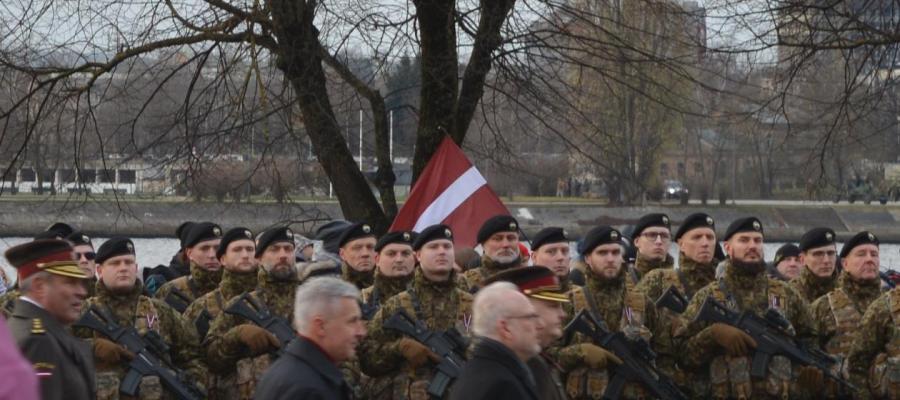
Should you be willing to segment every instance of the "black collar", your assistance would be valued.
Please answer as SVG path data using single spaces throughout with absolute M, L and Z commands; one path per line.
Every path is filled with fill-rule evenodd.
M 324 354 L 320 347 L 308 339 L 301 336 L 299 336 L 290 342 L 286 348 L 285 352 L 302 360 L 309 364 L 324 377 L 336 386 L 340 387 L 344 385 L 344 381 L 343 376 L 337 365 Z
M 473 358 L 482 358 L 491 359 L 496 361 L 503 365 L 519 379 L 533 396 L 537 399 L 535 378 L 531 373 L 526 364 L 517 357 L 514 352 L 498 341 L 484 337 L 479 337 L 476 345 L 473 351 Z
M 65 331 L 63 325 L 54 317 L 44 309 L 28 301 L 27 301 L 20 298 L 16 300 L 13 313 L 13 316 L 25 319 L 32 319 L 36 318 L 40 319 L 43 324 L 45 331 L 52 333 Z

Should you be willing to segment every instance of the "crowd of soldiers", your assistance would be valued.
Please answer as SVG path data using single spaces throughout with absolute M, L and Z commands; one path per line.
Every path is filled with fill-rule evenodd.
M 890 289 L 880 280 L 879 239 L 869 231 L 859 232 L 838 248 L 835 232 L 825 227 L 808 230 L 797 243 L 781 247 L 770 264 L 763 258 L 764 228 L 759 218 L 737 218 L 721 232 L 712 216 L 700 212 L 684 218 L 674 231 L 668 215 L 656 213 L 642 216 L 627 235 L 610 226 L 596 226 L 577 241 L 575 254 L 570 254 L 574 240 L 563 228 L 545 227 L 530 239 L 530 250 L 521 244 L 520 225 L 513 216 L 499 215 L 485 221 L 477 234 L 480 256 L 464 257 L 473 250 L 456 248 L 451 227 L 433 224 L 420 232 L 394 231 L 378 237 L 370 224 L 334 221 L 319 228 L 312 240 L 293 233 L 289 227 L 274 227 L 257 234 L 241 226 L 226 231 L 212 222 L 185 223 L 175 231 L 181 246 L 170 265 L 140 270 L 133 241 L 115 236 L 94 250 L 91 238 L 59 222 L 29 242 L 10 248 L 4 256 L 18 272 L 18 286 L 0 298 L 14 340 L 38 376 L 43 399 L 198 398 L 221 399 L 342 398 L 385 400 L 444 398 L 626 399 L 667 398 L 759 399 L 770 398 L 900 398 L 900 289 Z M 340 297 L 361 294 L 342 331 L 325 321 L 311 328 L 304 306 L 329 289 Z M 508 378 L 485 360 L 504 354 L 503 340 L 518 340 L 536 327 L 537 351 L 515 351 Z M 525 315 L 499 315 L 521 299 L 500 292 L 499 282 L 510 282 L 530 301 Z M 147 354 L 169 374 L 141 371 L 136 366 Z M 316 374 L 321 391 L 296 388 Z M 134 332 L 145 346 L 128 344 L 121 332 Z M 504 321 L 499 333 L 481 323 Z M 515 319 L 536 320 L 534 325 L 514 325 Z M 413 334 L 397 327 L 411 322 Z M 326 284 L 341 279 L 348 288 Z M 515 376 L 527 390 L 514 388 Z

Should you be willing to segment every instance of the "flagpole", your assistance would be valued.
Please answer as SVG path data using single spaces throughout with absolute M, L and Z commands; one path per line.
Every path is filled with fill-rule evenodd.
M 363 117 L 362 108 L 359 111 L 359 167 L 362 172 L 363 169 L 363 134 L 362 129 Z

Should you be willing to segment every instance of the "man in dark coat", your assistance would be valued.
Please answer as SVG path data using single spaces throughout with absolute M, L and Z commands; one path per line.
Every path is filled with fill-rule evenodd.
M 354 356 L 358 344 L 365 335 L 365 326 L 358 303 L 360 299 L 360 292 L 354 285 L 332 277 L 323 277 L 310 280 L 301 285 L 296 294 L 294 310 L 294 327 L 299 336 L 288 344 L 283 355 L 265 372 L 256 388 L 253 398 L 259 400 L 293 399 L 314 400 L 328 400 L 351 399 L 351 389 L 345 381 L 338 365 Z
M 22 295 L 16 300 L 9 326 L 10 331 L 23 355 L 28 359 L 39 379 L 42 399 L 93 399 L 95 395 L 94 363 L 90 346 L 71 335 L 66 327 L 79 318 L 87 292 L 84 283 L 87 276 L 72 256 L 73 250 L 68 241 L 56 239 L 42 239 L 9 248 L 5 254 L 6 259 L 17 269 Z
M 541 319 L 535 308 L 513 283 L 507 282 L 496 282 L 481 289 L 476 296 L 474 302 L 473 330 L 477 337 L 471 358 L 464 367 L 458 379 L 451 389 L 450 400 L 516 400 L 539 399 L 536 389 L 535 378 L 526 365 L 526 361 L 538 355 L 541 350 L 538 334 L 544 327 Z

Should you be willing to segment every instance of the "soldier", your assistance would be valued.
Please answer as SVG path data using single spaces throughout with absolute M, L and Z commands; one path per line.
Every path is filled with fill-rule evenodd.
M 828 228 L 813 228 L 802 236 L 798 246 L 801 252 L 800 259 L 804 266 L 798 277 L 791 280 L 792 284 L 806 301 L 810 303 L 834 289 L 837 278 L 836 267 L 836 254 L 835 235 L 834 231 Z
M 777 251 L 772 263 L 767 267 L 767 271 L 770 277 L 783 281 L 789 281 L 799 276 L 804 265 L 800 260 L 801 251 L 797 246 L 791 243 L 783 244 Z
M 642 291 L 652 300 L 656 301 L 668 288 L 673 287 L 687 299 L 691 299 L 695 293 L 715 280 L 716 264 L 714 258 L 716 239 L 714 219 L 706 213 L 696 213 L 685 218 L 674 236 L 679 248 L 679 269 L 662 268 L 649 271 L 637 285 L 636 289 Z M 678 350 L 671 337 L 660 338 L 655 349 L 658 353 L 657 366 L 674 379 L 685 392 L 690 393 L 696 390 L 702 391 L 702 382 L 706 377 L 691 377 L 676 365 Z M 677 328 L 681 323 L 680 316 L 668 309 L 662 308 L 658 311 L 665 317 L 670 319 L 670 323 Z M 700 385 L 699 389 L 694 387 Z
M 532 243 L 532 249 L 531 258 L 533 265 L 539 265 L 550 269 L 558 279 L 562 292 L 567 293 L 573 286 L 569 279 L 571 261 L 569 243 L 572 240 L 564 229 L 556 227 L 549 227 L 543 229 L 533 236 Z
M 676 338 L 684 340 L 679 366 L 695 373 L 709 376 L 709 393 L 695 392 L 693 396 L 718 399 L 779 398 L 810 393 L 823 385 L 822 372 L 812 367 L 793 368 L 790 361 L 782 356 L 774 356 L 769 363 L 767 376 L 763 379 L 750 378 L 750 358 L 755 342 L 747 333 L 730 325 L 696 320 L 698 312 L 707 298 L 712 297 L 736 312 L 751 311 L 761 316 L 770 308 L 784 316 L 790 326 L 785 331 L 794 332 L 796 338 L 814 344 L 814 333 L 806 303 L 789 284 L 769 278 L 766 273 L 763 249 L 763 226 L 757 218 L 745 217 L 734 221 L 727 229 L 724 238 L 728 259 L 724 263 L 722 277 L 695 293 L 682 317 L 689 322 L 686 328 L 679 331 Z
M 523 267 L 506 270 L 494 275 L 484 283 L 489 284 L 499 281 L 506 281 L 516 284 L 520 291 L 528 297 L 544 325 L 543 329 L 539 330 L 538 336 L 541 348 L 546 351 L 556 340 L 562 337 L 562 324 L 566 314 L 562 306 L 569 303 L 567 292 L 562 289 L 557 274 L 546 267 L 536 265 L 532 267 Z M 560 377 L 561 371 L 552 357 L 544 350 L 541 354 L 528 360 L 527 365 L 536 382 L 536 391 L 539 399 L 550 400 L 562 400 L 568 398 Z
M 186 236 L 190 229 L 196 222 L 187 221 L 180 224 L 175 231 L 175 236 L 179 241 L 180 246 L 178 251 L 172 257 L 168 266 L 161 264 L 151 268 L 145 268 L 143 274 L 145 285 L 145 289 L 150 296 L 154 296 L 161 286 L 168 282 L 176 279 L 182 276 L 186 276 L 190 274 L 190 262 L 186 257 L 184 249 L 184 244 Z
M 35 236 L 35 240 L 42 239 L 52 239 L 63 240 L 75 230 L 69 225 L 61 222 L 57 222 L 49 226 L 45 231 L 44 231 Z M 5 318 L 10 318 L 14 307 L 15 301 L 20 295 L 18 288 L 18 284 L 15 287 L 7 289 L 4 293 L 0 294 L 0 312 Z
M 73 227 L 67 223 L 59 222 L 55 222 L 46 228 L 45 230 L 34 237 L 35 240 L 40 239 L 65 239 L 75 231 Z
M 585 286 L 576 288 L 569 293 L 574 313 L 586 309 L 599 319 L 603 321 L 611 332 L 621 332 L 627 337 L 634 340 L 640 339 L 648 341 L 653 349 L 671 333 L 671 328 L 666 318 L 660 318 L 651 299 L 636 289 L 623 264 L 621 233 L 610 226 L 600 226 L 590 230 L 585 236 L 581 252 L 588 267 L 585 273 Z M 593 343 L 586 336 L 576 335 L 572 343 L 560 350 L 557 357 L 560 365 L 568 373 L 566 379 L 566 390 L 571 399 L 594 399 L 603 393 L 610 379 L 607 368 L 621 361 L 611 353 Z M 645 398 L 650 395 L 638 383 L 627 384 L 622 394 L 623 398 Z
M 409 231 L 398 231 L 385 234 L 375 245 L 376 254 L 375 259 L 376 267 L 375 271 L 374 284 L 362 291 L 363 308 L 362 306 L 363 317 L 368 320 L 374 315 L 383 302 L 406 289 L 413 277 L 413 272 L 415 268 L 415 258 L 411 247 L 416 233 Z
M 484 222 L 477 234 L 477 241 L 482 247 L 483 253 L 480 267 L 468 270 L 464 274 L 465 289 L 473 294 L 479 288 L 483 280 L 500 271 L 522 265 L 519 250 L 518 222 L 513 217 L 506 215 L 497 215 Z
M 674 264 L 674 258 L 668 253 L 671 242 L 670 220 L 666 214 L 652 213 L 642 216 L 635 226 L 631 236 L 633 245 L 638 250 L 634 268 L 629 270 L 630 276 L 634 283 L 639 282 L 645 274 L 652 270 L 659 269 L 672 269 Z
M 95 260 L 96 254 L 90 237 L 79 231 L 75 231 L 65 239 L 72 243 L 75 258 L 78 262 L 79 266 L 88 278 L 84 282 L 88 292 L 88 297 L 92 297 L 95 293 L 96 271 L 96 265 Z
M 182 319 L 180 314 L 162 301 L 142 295 L 143 291 L 142 283 L 137 277 L 138 266 L 132 240 L 122 237 L 114 237 L 103 243 L 98 249 L 96 259 L 98 266 L 99 280 L 97 284 L 97 295 L 89 299 L 87 305 L 109 312 L 117 324 L 124 327 L 133 327 L 143 338 L 151 331 L 155 332 L 168 347 L 168 354 L 163 354 L 164 361 L 184 370 L 194 382 L 205 382 L 206 369 L 200 361 L 199 341 L 194 327 Z M 97 399 L 118 399 L 120 383 L 128 370 L 128 361 L 135 356 L 102 334 L 79 327 L 75 330 L 78 336 L 93 339 L 94 358 L 97 363 Z M 146 376 L 141 379 L 139 390 L 140 399 L 163 399 L 164 390 L 157 376 Z
M 222 238 L 222 229 L 217 225 L 210 222 L 203 222 L 191 225 L 183 241 L 185 256 L 190 262 L 190 275 L 180 277 L 161 286 L 155 295 L 156 298 L 163 300 L 182 314 L 193 301 L 218 287 L 222 274 L 222 268 L 216 253 Z
M 80 317 L 86 293 L 83 281 L 88 278 L 72 258 L 72 248 L 65 240 L 42 239 L 12 247 L 4 253 L 10 264 L 17 269 L 22 296 L 16 300 L 9 326 L 10 332 L 22 354 L 28 359 L 39 379 L 42 399 L 91 399 L 95 398 L 94 375 L 94 363 L 89 345 L 71 335 L 67 327 Z
M 811 313 L 819 339 L 819 343 L 825 351 L 837 357 L 840 362 L 836 364 L 836 372 L 843 374 L 845 378 L 849 378 L 847 369 L 843 362 L 848 354 L 863 314 L 870 304 L 881 295 L 879 272 L 878 243 L 876 237 L 865 231 L 857 234 L 844 245 L 840 254 L 843 269 L 837 281 L 837 288 L 812 303 Z M 824 398 L 843 398 L 851 395 L 829 382 L 829 386 L 816 394 Z
M 370 225 L 363 223 L 356 223 L 345 229 L 342 233 L 338 242 L 339 249 L 338 253 L 342 263 L 342 278 L 356 286 L 361 290 L 372 285 L 374 278 L 373 270 L 375 266 L 374 262 L 375 254 L 376 237 Z
M 212 322 L 205 341 L 210 369 L 221 376 L 236 374 L 237 394 L 230 398 L 250 399 L 260 377 L 269 366 L 273 358 L 269 353 L 278 349 L 281 345 L 277 338 L 270 332 L 240 317 L 226 313 L 220 313 Z M 273 315 L 288 322 L 292 321 L 292 311 L 297 285 L 297 272 L 294 262 L 294 234 L 288 227 L 275 227 L 261 233 L 257 238 L 255 256 L 259 267 L 257 275 L 257 288 L 247 295 Z M 226 309 L 238 299 L 233 297 L 227 301 Z
M 362 371 L 374 380 L 368 393 L 371 399 L 404 399 L 423 400 L 427 399 L 426 389 L 434 374 L 432 362 L 437 361 L 437 356 L 419 342 L 384 328 L 385 321 L 401 309 L 423 323 L 428 329 L 439 332 L 454 328 L 464 335 L 468 334 L 471 318 L 472 296 L 457 287 L 454 269 L 453 234 L 446 225 L 432 225 L 422 231 L 412 244 L 421 268 L 416 269 L 410 288 L 387 300 L 370 322 L 369 335 L 360 345 L 359 358 Z

